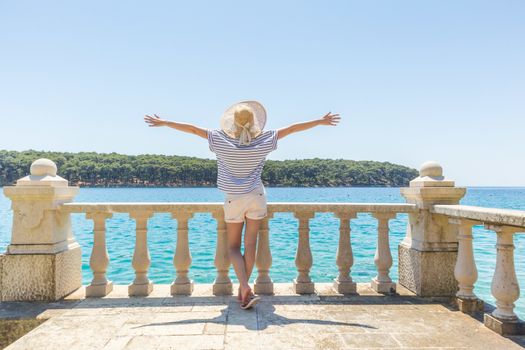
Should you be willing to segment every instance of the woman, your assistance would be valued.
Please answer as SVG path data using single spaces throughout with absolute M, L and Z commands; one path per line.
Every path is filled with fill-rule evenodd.
M 266 200 L 266 192 L 261 180 L 261 175 L 266 157 L 269 153 L 277 148 L 277 141 L 290 134 L 306 130 L 319 125 L 337 125 L 340 119 L 338 114 L 327 113 L 322 118 L 306 122 L 294 124 L 278 130 L 263 131 L 266 121 L 266 111 L 260 103 L 255 101 L 245 101 L 235 104 L 226 110 L 220 121 L 221 130 L 211 130 L 189 124 L 163 120 L 155 114 L 153 116 L 145 115 L 145 122 L 151 127 L 167 126 L 185 132 L 194 134 L 208 140 L 210 150 L 216 154 L 218 167 L 218 189 L 225 193 L 224 212 L 227 231 L 229 254 L 240 285 L 238 297 L 243 309 L 247 309 L 256 304 L 259 299 L 252 292 L 249 281 L 255 263 L 257 236 L 261 221 L 267 215 Z M 244 240 L 244 257 L 240 250 L 243 226 L 246 225 Z

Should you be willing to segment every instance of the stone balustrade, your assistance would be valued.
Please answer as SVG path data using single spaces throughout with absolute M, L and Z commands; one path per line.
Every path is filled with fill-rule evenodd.
M 405 237 L 398 247 L 398 283 L 419 296 L 455 298 L 462 312 L 479 312 L 483 305 L 474 292 L 477 273 L 473 250 L 472 226 L 482 225 L 497 235 L 496 262 L 491 292 L 496 300 L 496 308 L 489 314 L 485 314 L 485 324 L 492 329 L 505 334 L 523 333 L 525 328 L 514 312 L 514 302 L 518 299 L 520 291 L 515 271 L 513 238 L 515 233 L 525 232 L 525 212 L 458 205 L 466 190 L 443 176 L 441 166 L 434 162 L 427 162 L 420 168 L 420 176 L 410 182 L 410 186 L 400 190 L 407 203 L 268 203 L 268 215 L 262 222 L 257 246 L 255 292 L 261 294 L 273 294 L 270 222 L 276 213 L 292 213 L 298 223 L 298 238 L 295 253 L 296 277 L 292 283 L 297 294 L 315 293 L 315 283 L 309 275 L 314 263 L 310 243 L 310 220 L 318 213 L 333 213 L 340 223 L 335 263 L 339 271 L 333 282 L 333 288 L 340 294 L 356 294 L 356 286 L 351 273 L 354 260 L 351 235 L 351 222 L 360 213 L 370 213 L 377 221 L 377 240 L 374 261 L 378 273 L 370 282 L 371 288 L 380 293 L 395 293 L 396 284 L 389 275 L 393 260 L 389 242 L 389 222 L 399 213 L 409 214 Z M 148 221 L 155 213 L 169 213 L 177 223 L 177 240 L 173 261 L 176 276 L 171 286 L 171 295 L 191 295 L 194 287 L 190 277 L 192 259 L 189 243 L 191 239 L 188 223 L 196 213 L 210 213 L 217 223 L 217 241 L 214 263 L 217 274 L 212 288 L 215 295 L 232 295 L 232 282 L 229 276 L 230 264 L 222 203 L 75 203 L 73 199 L 78 189 L 56 174 L 56 164 L 41 158 L 31 165 L 31 175 L 18 180 L 16 186 L 4 186 L 4 194 L 12 200 L 13 226 L 11 241 L 6 253 L 0 256 L 0 296 L 2 301 L 40 300 L 51 301 L 60 299 L 81 287 L 81 259 L 80 248 L 73 235 L 70 217 L 72 213 L 83 213 L 94 222 L 92 250 L 90 260 L 93 278 L 86 290 L 87 297 L 103 297 L 110 293 L 114 287 L 105 274 L 110 263 L 106 244 L 106 220 L 118 213 L 125 213 L 135 221 L 135 245 L 131 266 L 136 274 L 128 289 L 129 296 L 144 296 L 151 293 L 154 286 L 148 275 L 151 262 L 148 244 Z
M 514 260 L 514 233 L 525 233 L 525 211 L 489 208 L 459 205 L 436 205 L 431 208 L 432 213 L 447 217 L 450 223 L 458 226 L 458 256 L 454 272 L 455 277 L 458 282 L 458 290 L 456 294 L 460 311 L 471 312 L 481 309 L 483 303 L 473 292 L 475 283 L 477 279 L 477 270 L 473 252 L 473 226 L 482 225 L 485 229 L 493 231 L 497 235 L 496 254 L 496 264 L 491 286 L 491 292 L 496 301 L 496 307 L 492 313 L 484 315 L 484 322 L 488 327 L 496 330 L 500 333 L 508 334 L 519 333 L 523 332 L 523 326 L 514 311 L 514 302 L 519 298 L 520 290 L 516 274 Z
M 173 219 L 177 220 L 177 240 L 174 257 L 176 277 L 171 287 L 171 295 L 191 295 L 194 283 L 189 279 L 188 274 L 191 264 L 191 255 L 188 236 L 188 221 L 197 213 L 211 213 L 217 223 L 217 242 L 215 260 L 217 274 L 213 289 L 215 295 L 232 295 L 232 283 L 228 275 L 230 264 L 228 256 L 222 203 L 65 203 L 60 208 L 60 213 L 85 213 L 86 218 L 94 220 L 94 241 L 90 264 L 94 277 L 86 292 L 88 296 L 103 296 L 112 291 L 112 284 L 106 277 L 108 258 L 105 240 L 105 220 L 116 213 L 127 213 L 136 223 L 136 238 L 132 266 L 135 271 L 136 277 L 128 291 L 130 296 L 148 295 L 152 290 L 153 286 L 147 275 L 150 262 L 147 240 L 147 220 L 155 213 L 170 213 Z M 356 293 L 355 285 L 350 274 L 353 261 L 353 256 L 350 235 L 350 221 L 359 213 L 371 213 L 378 220 L 378 238 L 374 261 L 377 267 L 377 275 L 371 282 L 372 289 L 382 293 L 395 293 L 395 285 L 389 276 L 392 259 L 389 242 L 388 220 L 395 218 L 397 213 L 409 213 L 415 210 L 415 205 L 409 204 L 341 203 L 268 203 L 268 217 L 263 220 L 257 249 L 256 262 L 258 273 L 255 283 L 255 291 L 260 294 L 273 294 L 273 286 L 270 273 L 272 259 L 270 245 L 269 221 L 275 213 L 293 213 L 299 224 L 298 235 L 298 243 L 295 261 L 298 273 L 294 283 L 295 291 L 299 294 L 310 294 L 315 292 L 315 286 L 310 277 L 310 272 L 313 262 L 309 241 L 310 221 L 316 213 L 330 212 L 340 219 L 338 251 L 335 258 L 340 274 L 334 279 L 334 287 L 340 294 Z

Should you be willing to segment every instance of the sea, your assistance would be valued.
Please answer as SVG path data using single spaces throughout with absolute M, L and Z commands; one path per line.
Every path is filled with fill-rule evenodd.
M 81 188 L 74 202 L 223 202 L 224 196 L 215 188 Z M 280 188 L 267 187 L 268 202 L 341 202 L 404 203 L 399 188 Z M 310 242 L 313 259 L 311 277 L 314 282 L 332 282 L 339 272 L 335 261 L 339 234 L 339 220 L 330 213 L 318 213 L 310 222 Z M 176 243 L 176 221 L 168 214 L 154 214 L 148 223 L 148 242 L 151 258 L 149 277 L 155 284 L 170 284 L 175 278 L 173 259 Z M 134 221 L 126 214 L 116 214 L 106 222 L 107 247 L 110 259 L 107 275 L 115 284 L 128 284 L 133 281 L 134 273 L 131 264 L 135 240 Z M 270 274 L 274 282 L 291 282 L 297 274 L 294 260 L 298 239 L 298 223 L 291 213 L 277 213 L 270 221 L 270 244 L 273 261 Z M 197 283 L 212 283 L 215 277 L 214 259 L 216 238 L 216 223 L 210 214 L 198 213 L 189 221 L 189 239 L 192 258 L 190 277 Z M 351 275 L 355 282 L 369 282 L 376 274 L 374 260 L 377 238 L 377 221 L 364 212 L 351 221 L 351 236 L 354 259 Z M 496 261 L 496 234 L 477 225 L 474 229 L 474 252 L 479 276 L 474 291 L 482 300 L 494 304 L 490 289 Z M 525 188 L 495 187 L 468 187 L 466 196 L 460 202 L 465 205 L 525 210 Z M 93 240 L 93 221 L 85 218 L 85 214 L 72 214 L 73 234 L 82 247 L 82 266 L 83 284 L 89 284 L 92 278 L 89 262 Z M 406 233 L 407 214 L 399 214 L 390 221 L 390 243 L 393 260 L 390 277 L 397 281 L 397 248 Z M 0 251 L 4 251 L 10 240 L 12 217 L 9 199 L 0 194 Z M 516 234 L 514 239 L 515 247 L 515 264 L 519 284 L 525 287 L 525 234 Z M 521 297 L 516 303 L 516 314 L 525 319 L 525 300 Z M 232 268 L 229 275 L 235 280 Z M 256 270 L 252 279 L 256 277 Z

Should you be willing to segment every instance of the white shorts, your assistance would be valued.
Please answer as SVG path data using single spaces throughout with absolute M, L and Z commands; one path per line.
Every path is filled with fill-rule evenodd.
M 267 216 L 267 201 L 265 188 L 262 186 L 246 194 L 226 194 L 224 205 L 224 212 L 225 222 L 230 223 L 241 223 L 245 221 L 245 218 L 256 220 L 260 220 Z

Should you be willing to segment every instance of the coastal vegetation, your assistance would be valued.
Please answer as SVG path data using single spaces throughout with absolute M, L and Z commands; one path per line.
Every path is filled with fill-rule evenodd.
M 28 174 L 31 163 L 38 158 L 49 158 L 57 164 L 59 175 L 69 180 L 72 185 L 106 187 L 121 187 L 216 186 L 217 168 L 215 160 L 181 156 L 151 155 L 127 155 L 112 153 L 82 152 L 78 153 L 33 151 L 10 151 L 0 150 L 0 186 L 15 184 L 16 180 Z M 417 176 L 417 171 L 411 168 L 387 162 L 322 159 L 310 159 L 277 161 L 272 159 L 266 162 L 262 177 L 265 184 L 269 186 L 319 187 L 354 186 L 394 187 L 407 185 L 409 181 Z

